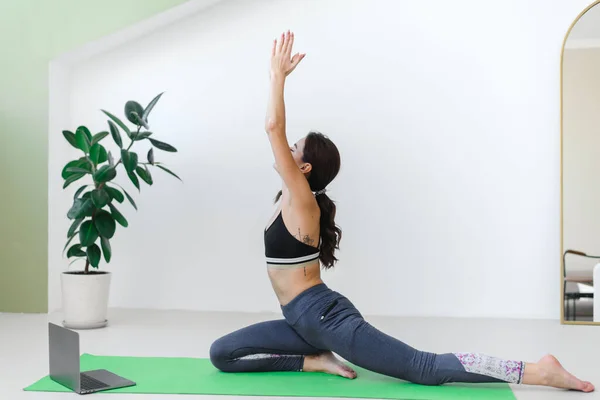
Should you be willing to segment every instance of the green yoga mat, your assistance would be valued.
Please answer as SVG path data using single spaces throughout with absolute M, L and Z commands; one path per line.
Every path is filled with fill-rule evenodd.
M 475 385 L 455 384 L 432 387 L 412 384 L 373 373 L 356 367 L 358 378 L 351 380 L 321 373 L 284 372 L 264 373 L 223 373 L 215 369 L 208 359 L 98 356 L 83 354 L 81 358 L 81 370 L 106 369 L 136 382 L 136 386 L 108 391 L 115 393 L 172 394 L 223 395 L 262 396 L 327 397 L 395 399 L 419 400 L 424 399 L 452 400 L 457 399 L 516 400 L 508 384 L 479 384 Z M 51 380 L 48 376 L 24 389 L 28 391 L 65 392 L 69 390 Z

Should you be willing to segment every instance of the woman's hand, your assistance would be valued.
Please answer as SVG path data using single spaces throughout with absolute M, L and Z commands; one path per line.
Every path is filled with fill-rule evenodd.
M 284 78 L 291 73 L 305 56 L 305 54 L 296 53 L 292 57 L 291 55 L 294 39 L 294 34 L 289 31 L 282 34 L 280 40 L 274 40 L 272 49 L 271 60 L 271 77 L 277 77 Z

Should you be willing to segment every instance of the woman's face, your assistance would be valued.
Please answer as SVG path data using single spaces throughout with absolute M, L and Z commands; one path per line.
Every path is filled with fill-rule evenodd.
M 312 168 L 311 164 L 307 163 L 303 161 L 303 156 L 306 137 L 303 137 L 291 146 L 290 145 L 290 150 L 292 157 L 296 163 L 298 167 L 304 174 L 308 174 Z M 274 165 L 275 170 L 279 172 L 275 163 Z
M 303 160 L 303 155 L 305 142 L 306 138 L 304 137 L 290 147 L 290 150 L 294 159 L 294 160 L 298 166 L 298 167 L 302 169 L 302 165 L 305 164 Z

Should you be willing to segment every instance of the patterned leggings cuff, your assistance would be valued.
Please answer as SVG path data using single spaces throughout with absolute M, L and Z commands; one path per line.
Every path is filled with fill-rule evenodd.
M 524 374 L 525 370 L 526 363 L 524 362 L 520 362 L 520 371 L 519 378 L 517 384 L 522 384 Z
M 519 361 L 507 360 L 478 353 L 454 353 L 467 372 L 488 376 L 508 383 L 521 384 L 525 368 L 525 362 Z

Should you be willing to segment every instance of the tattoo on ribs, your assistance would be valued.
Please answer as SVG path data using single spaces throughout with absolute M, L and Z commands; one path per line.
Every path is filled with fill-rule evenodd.
M 298 229 L 298 234 L 296 237 L 302 242 L 308 245 L 313 246 L 315 241 L 308 235 L 302 235 L 300 231 L 300 229 Z

